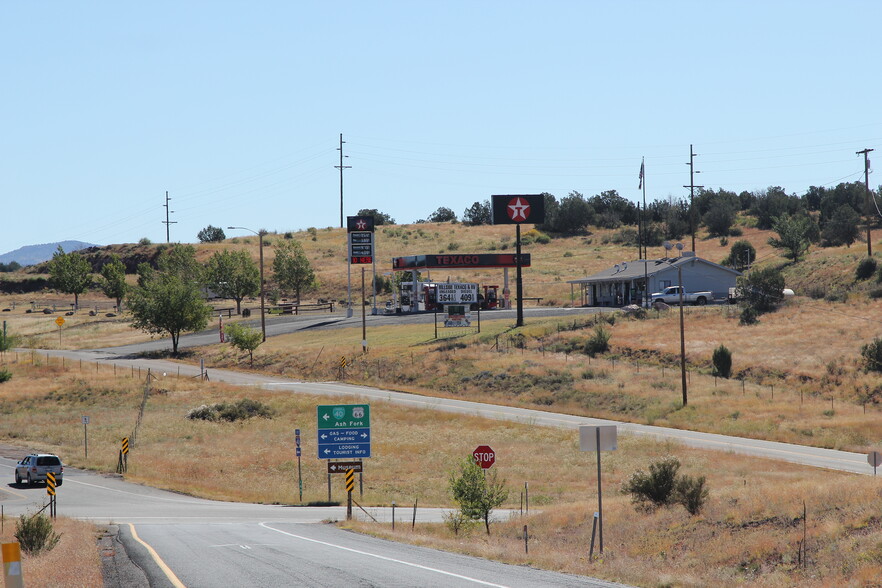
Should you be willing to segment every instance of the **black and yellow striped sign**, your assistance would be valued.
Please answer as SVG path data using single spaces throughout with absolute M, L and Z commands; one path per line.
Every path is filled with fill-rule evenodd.
M 47 494 L 53 497 L 56 493 L 56 483 L 55 474 L 48 471 L 46 480 L 47 488 Z
M 353 492 L 355 483 L 354 480 L 354 473 L 355 473 L 354 469 L 350 469 L 346 471 L 345 483 L 346 482 L 346 492 Z
M 122 452 L 125 456 L 129 451 L 129 439 L 130 438 L 126 437 L 122 439 Z
M 347 361 L 345 356 L 341 356 L 340 359 L 340 366 L 341 368 L 345 368 L 347 365 Z

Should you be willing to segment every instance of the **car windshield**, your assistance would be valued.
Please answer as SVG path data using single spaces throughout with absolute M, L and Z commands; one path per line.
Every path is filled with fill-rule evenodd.
M 54 466 L 61 465 L 61 462 L 59 458 L 55 456 L 41 456 L 37 458 L 37 465 L 42 466 Z

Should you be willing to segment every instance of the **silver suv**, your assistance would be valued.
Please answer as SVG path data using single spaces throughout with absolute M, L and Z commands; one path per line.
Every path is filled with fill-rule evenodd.
M 47 477 L 46 473 L 51 472 L 55 474 L 57 487 L 62 485 L 63 467 L 62 461 L 56 455 L 48 454 L 30 454 L 23 459 L 16 465 L 15 472 L 15 484 L 21 484 L 25 479 L 30 486 L 40 481 L 45 482 Z

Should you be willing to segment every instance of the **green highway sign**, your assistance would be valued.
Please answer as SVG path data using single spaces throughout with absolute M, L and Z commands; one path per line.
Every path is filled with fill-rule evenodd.
M 371 457 L 371 443 L 370 414 L 369 405 L 365 404 L 357 405 L 317 405 L 317 447 L 319 459 L 359 459 Z
M 317 406 L 317 429 L 362 428 L 370 427 L 370 408 L 368 404 L 357 404 L 355 405 L 321 405 Z

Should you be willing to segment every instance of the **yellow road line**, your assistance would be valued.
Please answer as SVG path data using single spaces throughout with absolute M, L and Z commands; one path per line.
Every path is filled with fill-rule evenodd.
M 131 533 L 134 539 L 146 548 L 155 562 L 160 568 L 175 588 L 186 588 L 184 584 L 180 581 L 174 573 L 165 563 L 154 549 L 137 535 L 133 524 L 129 523 Z

